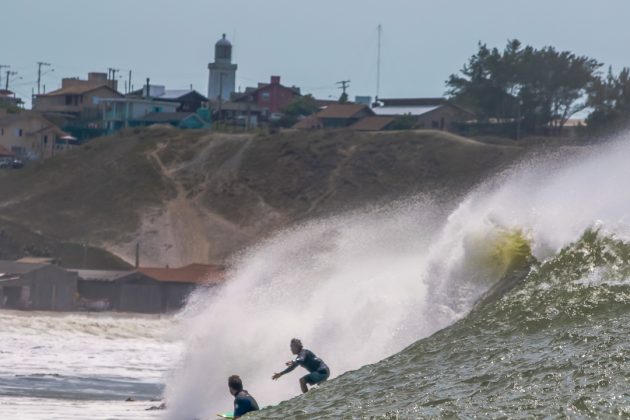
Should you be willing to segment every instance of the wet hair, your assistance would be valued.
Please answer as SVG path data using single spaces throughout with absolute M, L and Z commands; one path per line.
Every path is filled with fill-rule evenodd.
M 239 392 L 243 390 L 243 386 L 241 378 L 237 375 L 233 375 L 228 378 L 228 386 L 233 389 Z
M 292 338 L 290 344 L 293 345 L 294 345 L 300 348 L 304 347 L 303 346 L 301 340 L 296 338 Z

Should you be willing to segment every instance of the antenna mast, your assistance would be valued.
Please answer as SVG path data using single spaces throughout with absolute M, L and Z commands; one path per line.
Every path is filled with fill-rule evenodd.
M 380 77 L 381 55 L 381 39 L 382 27 L 380 23 L 378 26 L 378 38 L 377 61 L 377 70 L 376 91 L 375 102 L 378 102 L 378 100 L 380 92 Z

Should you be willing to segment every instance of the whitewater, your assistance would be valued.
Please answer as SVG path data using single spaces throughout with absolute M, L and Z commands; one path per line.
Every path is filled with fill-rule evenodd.
M 18 413 L 22 405 L 33 415 L 3 418 L 77 418 L 89 411 L 91 418 L 211 419 L 215 413 L 231 411 L 232 399 L 227 390 L 227 377 L 236 373 L 264 409 L 253 418 L 417 418 L 429 416 L 495 417 L 552 416 L 630 416 L 630 244 L 629 141 L 622 139 L 605 145 L 555 148 L 494 176 L 463 198 L 427 195 L 308 222 L 285 230 L 234 257 L 225 287 L 194 293 L 184 311 L 173 318 L 135 318 L 103 316 L 0 313 L 3 346 L 0 381 L 0 413 Z M 296 337 L 330 365 L 332 379 L 304 395 L 299 395 L 299 369 L 273 382 L 270 377 L 290 359 L 289 340 Z M 166 401 L 166 411 L 146 411 L 153 399 Z M 37 403 L 59 416 L 38 416 Z M 42 386 L 21 382 L 25 378 L 50 381 Z M 500 290 L 487 300 L 489 290 Z M 137 401 L 123 402 L 130 395 Z M 493 289 L 499 283 L 510 287 Z

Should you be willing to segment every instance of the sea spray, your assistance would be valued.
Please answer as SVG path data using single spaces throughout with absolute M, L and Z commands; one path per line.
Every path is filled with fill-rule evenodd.
M 241 375 L 246 386 L 262 405 L 274 404 L 299 392 L 298 378 L 305 373 L 299 371 L 273 382 L 270 375 L 284 368 L 284 362 L 290 359 L 289 339 L 297 337 L 331 366 L 332 376 L 375 362 L 402 349 L 417 339 L 444 327 L 463 314 L 442 308 L 442 301 L 432 303 L 422 279 L 428 253 L 442 211 L 431 200 L 424 199 L 312 222 L 287 231 L 249 251 L 236 262 L 223 290 L 195 296 L 192 310 L 183 330 L 189 349 L 169 386 L 166 396 L 170 418 L 197 416 L 232 406 L 225 379 L 233 373 Z M 448 314 L 441 317 L 426 316 L 433 304 L 436 312 Z
M 410 206 L 337 217 L 305 224 L 279 235 L 251 250 L 237 261 L 225 287 L 221 290 L 195 297 L 196 307 L 190 311 L 181 329 L 188 349 L 167 387 L 168 418 L 177 418 L 206 414 L 231 406 L 225 383 L 228 374 L 238 373 L 262 405 L 273 404 L 298 393 L 297 373 L 273 383 L 269 378 L 289 356 L 288 340 L 297 336 L 332 367 L 333 377 L 390 355 L 463 317 L 473 306 L 475 301 L 499 279 L 486 267 L 473 264 L 479 257 L 474 238 L 492 237 L 496 231 L 522 232 L 533 255 L 540 260 L 549 258 L 596 223 L 622 237 L 627 237 L 630 196 L 624 193 L 630 169 L 626 162 L 630 149 L 627 143 L 621 142 L 598 150 L 571 150 L 573 157 L 556 156 L 539 161 L 527 162 L 478 188 L 445 216 L 442 208 L 422 199 Z M 387 394 L 385 389 L 375 389 L 371 395 Z M 335 387 L 335 380 L 321 388 Z M 305 404 L 314 403 L 307 394 Z

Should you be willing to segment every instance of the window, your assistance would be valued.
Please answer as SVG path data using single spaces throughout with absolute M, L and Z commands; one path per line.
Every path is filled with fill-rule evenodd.
M 162 112 L 162 108 L 160 107 L 154 107 L 153 112 L 160 113 L 158 112 Z
M 439 128 L 439 121 L 432 121 L 432 128 Z
M 48 136 L 44 135 L 46 136 L 43 136 L 43 140 L 45 145 L 47 145 L 48 140 Z
M 263 92 L 261 95 L 261 99 L 264 101 L 269 101 L 270 99 L 270 93 L 268 92 Z
M 20 128 L 16 128 L 15 131 L 15 136 L 18 137 L 22 137 L 23 135 L 23 130 Z
M 4 128 L 0 128 L 0 136 L 4 136 Z
M 65 98 L 65 105 L 71 105 L 72 103 L 72 95 L 66 95 Z

